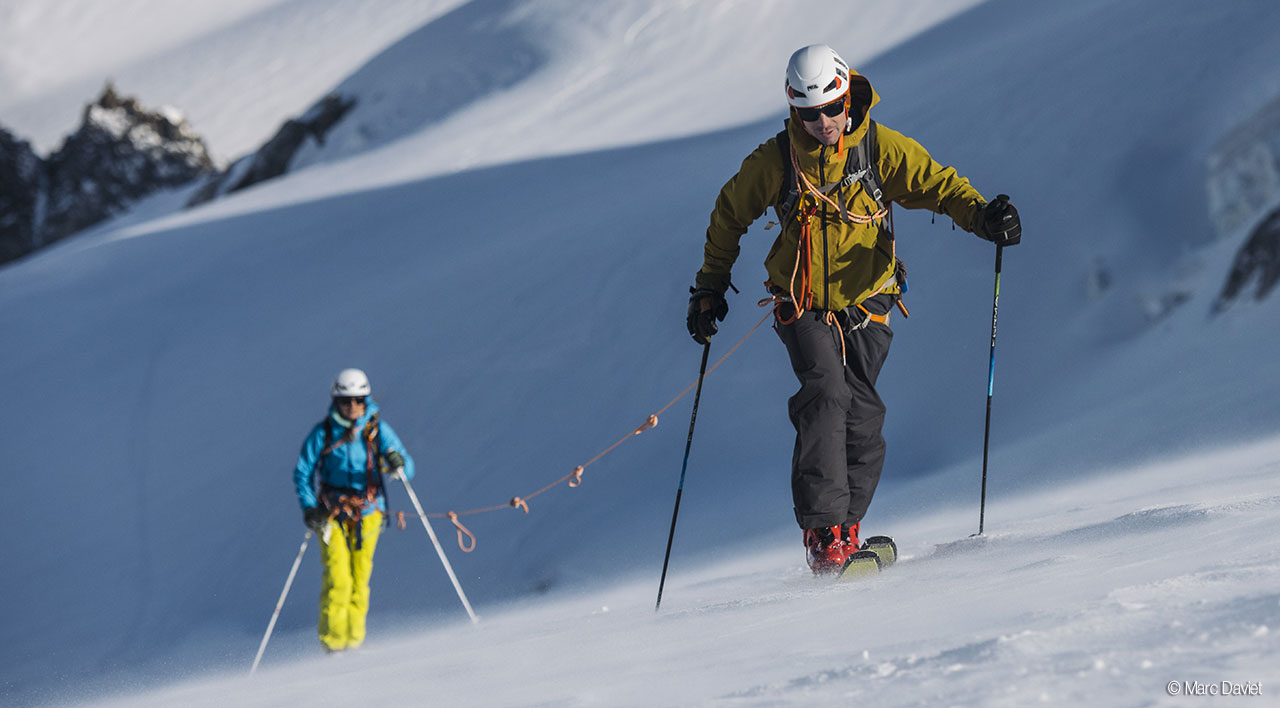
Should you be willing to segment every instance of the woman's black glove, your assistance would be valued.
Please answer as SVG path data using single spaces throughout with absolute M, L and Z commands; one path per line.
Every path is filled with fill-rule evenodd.
M 329 517 L 327 511 L 321 507 L 317 506 L 304 509 L 303 513 L 305 525 L 314 532 L 319 534 L 327 524 Z

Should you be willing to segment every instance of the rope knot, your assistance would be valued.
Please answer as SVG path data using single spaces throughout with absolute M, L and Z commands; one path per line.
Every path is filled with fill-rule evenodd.
M 525 500 L 518 496 L 515 496 L 509 503 L 509 505 L 514 508 L 521 508 L 527 515 L 529 512 L 529 508 Z
M 578 465 L 573 470 L 569 478 L 568 486 L 572 488 L 579 486 L 582 482 L 582 476 L 585 470 L 584 465 Z
M 658 422 L 658 418 L 656 414 L 651 414 L 644 423 L 639 426 L 634 432 L 635 435 L 639 435 L 644 432 L 656 426 Z

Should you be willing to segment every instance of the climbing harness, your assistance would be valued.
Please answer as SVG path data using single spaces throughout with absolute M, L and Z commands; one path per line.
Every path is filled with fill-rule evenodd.
M 812 259 L 812 221 L 825 206 L 835 211 L 843 223 L 868 224 L 879 223 L 879 233 L 887 233 L 890 241 L 889 252 L 877 243 L 875 248 L 887 256 L 894 265 L 894 273 L 867 297 L 874 297 L 896 284 L 902 293 L 906 291 L 905 264 L 897 258 L 893 224 L 892 204 L 885 204 L 875 157 L 877 153 L 876 122 L 871 120 L 862 139 L 846 151 L 843 177 L 836 182 L 818 187 L 813 184 L 800 168 L 798 156 L 785 127 L 775 136 L 784 167 L 782 192 L 774 206 L 779 222 L 770 222 L 765 228 L 794 219 L 799 225 L 795 264 L 786 290 L 771 281 L 764 282 L 771 296 L 760 301 L 760 306 L 773 305 L 776 321 L 782 325 L 791 324 L 813 307 L 811 267 Z M 873 314 L 860 302 L 840 314 L 827 310 L 822 321 L 844 333 L 865 327 L 872 322 L 888 325 L 889 314 Z M 856 183 L 875 202 L 876 210 L 868 214 L 857 214 L 849 211 L 846 200 L 838 199 L 839 193 Z M 895 301 L 905 318 L 909 313 L 899 296 Z M 842 364 L 847 361 L 844 339 L 840 336 Z M 851 311 L 856 308 L 860 314 L 856 323 Z
M 321 481 L 320 499 L 329 514 L 329 518 L 338 521 L 350 543 L 354 540 L 354 550 L 361 550 L 363 541 L 362 521 L 365 507 L 376 504 L 379 496 L 387 500 L 386 490 L 382 478 L 384 461 L 379 448 L 380 439 L 378 413 L 374 412 L 362 428 L 358 428 L 355 421 L 335 442 L 332 415 L 325 418 L 325 445 L 320 455 L 318 470 Z M 326 482 L 323 473 L 326 456 L 341 446 L 353 443 L 358 434 L 366 452 L 364 488 L 359 490 L 353 485 L 333 485 Z M 403 513 L 399 513 L 397 525 L 402 531 L 405 527 Z M 388 512 L 384 517 L 383 524 L 389 526 L 392 514 Z M 349 481 L 352 475 L 348 473 Z

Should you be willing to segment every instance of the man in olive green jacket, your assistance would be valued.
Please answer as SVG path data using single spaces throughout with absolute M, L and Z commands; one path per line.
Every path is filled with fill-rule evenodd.
M 789 401 L 789 414 L 797 433 L 793 456 L 792 487 L 796 518 L 803 532 L 808 561 L 815 574 L 840 572 L 847 557 L 862 546 L 857 534 L 880 477 L 885 451 L 882 430 L 885 408 L 874 386 L 890 345 L 889 311 L 900 302 L 899 267 L 887 212 L 892 204 L 944 214 L 980 237 L 1008 247 L 1020 242 L 1021 228 L 1017 211 L 1004 195 L 990 203 L 953 168 L 939 165 L 918 142 L 872 121 L 868 111 L 880 100 L 870 84 L 825 44 L 798 49 L 788 64 L 786 89 L 792 112 L 785 131 L 753 151 L 719 194 L 707 232 L 703 266 L 697 274 L 686 322 L 692 337 L 704 345 L 728 312 L 724 297 L 743 233 L 772 205 L 778 212 L 782 230 L 764 262 L 776 305 L 776 328 L 802 387 Z

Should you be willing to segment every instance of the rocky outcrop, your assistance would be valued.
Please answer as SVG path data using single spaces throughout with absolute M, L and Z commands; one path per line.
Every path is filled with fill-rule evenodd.
M 141 198 L 161 189 L 179 186 L 216 170 L 201 137 L 194 133 L 181 115 L 170 109 L 153 112 L 143 110 L 135 99 L 119 97 L 109 84 L 97 101 L 85 108 L 81 125 L 48 160 L 49 206 L 44 232 L 49 240 L 57 239 L 100 221 Z
M 179 112 L 173 109 L 145 110 L 135 98 L 121 97 L 109 83 L 99 97 L 84 109 L 81 124 L 56 152 L 43 161 L 31 151 L 29 146 L 6 133 L 0 139 L 0 184 L 6 185 L 0 203 L 0 260 L 10 260 L 104 220 L 158 190 L 180 186 L 217 171 L 202 138 L 194 132 Z M 17 186 L 10 194 L 9 183 Z
M 1238 239 L 1246 228 L 1251 230 L 1236 254 L 1222 289 L 1213 306 L 1213 313 L 1219 313 L 1245 294 L 1254 283 L 1253 298 L 1260 300 L 1268 296 L 1280 279 L 1280 140 L 1280 97 L 1275 97 L 1251 116 L 1227 132 L 1209 153 L 1207 187 L 1211 219 L 1219 238 Z
M 301 118 L 287 120 L 276 134 L 256 152 L 235 162 L 232 166 L 202 187 L 187 205 L 193 206 L 258 183 L 285 174 L 298 151 L 311 139 L 320 145 L 324 144 L 326 134 L 356 105 L 356 100 L 332 94 L 317 102 Z
M 28 143 L 19 139 L 6 130 L 0 128 L 0 262 L 6 262 L 22 255 L 37 247 L 36 235 L 40 219 L 40 209 L 44 192 L 42 162 Z
M 1256 283 L 1252 296 L 1257 300 L 1265 299 L 1280 281 L 1280 208 L 1276 208 L 1255 228 L 1246 242 L 1237 254 L 1225 284 L 1214 305 L 1214 313 L 1221 312 L 1232 302 L 1242 295 L 1251 283 Z

